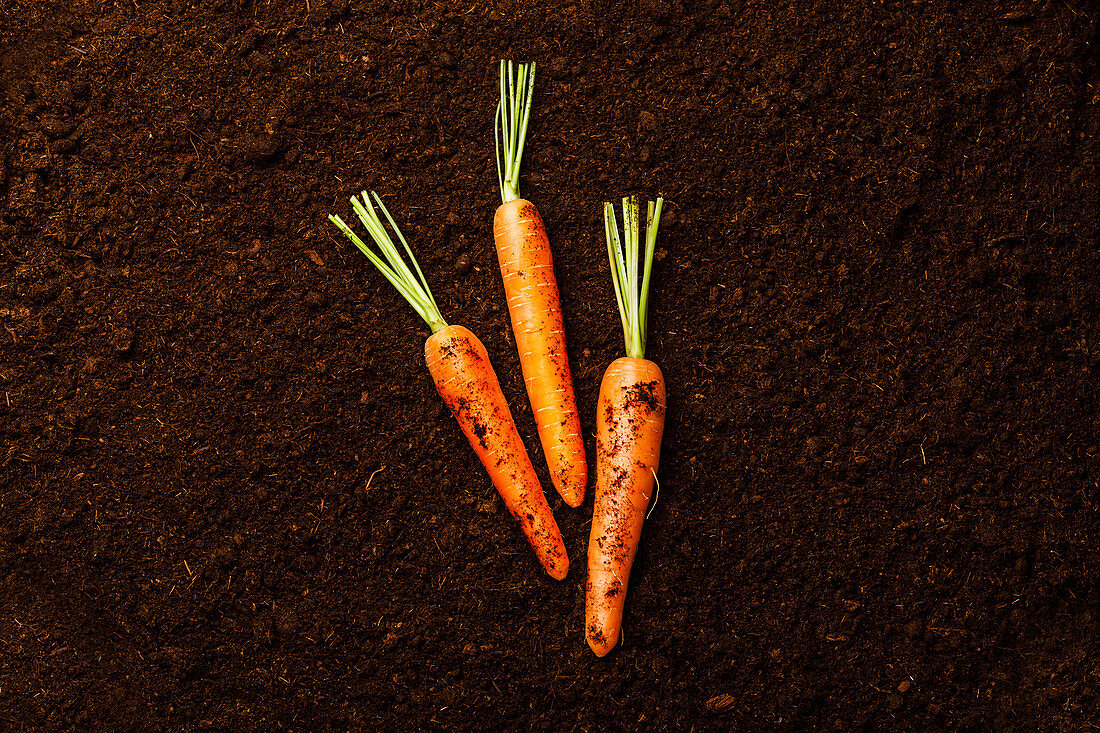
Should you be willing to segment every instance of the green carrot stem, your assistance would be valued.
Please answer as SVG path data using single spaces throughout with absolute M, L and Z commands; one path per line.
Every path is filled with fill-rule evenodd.
M 664 198 L 658 197 L 657 201 L 648 203 L 643 273 L 640 288 L 638 281 L 639 255 L 638 202 L 635 196 L 622 199 L 623 221 L 623 237 L 621 241 L 614 206 L 608 201 L 604 206 L 604 226 L 613 284 L 624 333 L 624 340 L 627 356 L 644 359 L 647 334 L 649 291 L 656 238 Z
M 497 108 L 494 129 L 494 139 L 499 183 L 503 203 L 520 198 L 519 185 L 520 170 L 529 120 L 534 86 L 535 62 L 517 64 L 502 59 L 500 67 L 500 100 Z
M 359 198 L 353 195 L 350 200 L 353 209 L 383 256 L 376 254 L 339 216 L 328 215 L 330 219 L 383 275 L 431 328 L 433 333 L 447 327 L 416 258 L 396 223 L 376 193 L 372 190 L 371 194 L 403 246 L 415 270 L 415 276 L 404 260 L 374 208 L 369 195 L 364 191 Z

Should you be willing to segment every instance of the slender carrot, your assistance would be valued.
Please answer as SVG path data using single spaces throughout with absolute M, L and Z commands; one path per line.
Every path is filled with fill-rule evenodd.
M 524 379 L 553 484 L 566 503 L 576 508 L 583 500 L 587 477 L 587 467 L 579 418 L 570 371 L 558 291 L 548 238 L 542 219 L 534 204 L 520 197 L 518 182 L 532 99 L 535 64 L 518 64 L 502 61 L 500 76 L 501 96 L 496 119 L 496 149 L 499 180 L 503 204 L 495 211 L 494 238 Z M 503 164 L 501 158 L 501 138 L 503 142 Z
M 564 578 L 568 569 L 568 559 L 562 538 L 482 343 L 466 328 L 445 322 L 412 251 L 393 219 L 376 193 L 370 192 L 403 246 L 416 273 L 409 269 L 378 216 L 367 194 L 363 191 L 362 200 L 351 197 L 352 207 L 381 252 L 381 258 L 337 215 L 328 217 L 368 258 L 431 328 L 433 334 L 425 341 L 425 359 L 438 391 L 456 419 L 511 513 L 515 517 L 544 568 L 555 580 Z
M 648 294 L 657 229 L 664 199 L 648 204 L 644 274 L 640 291 L 638 284 L 638 206 L 635 198 L 623 199 L 625 259 L 612 204 L 605 204 L 604 222 L 615 293 L 623 325 L 627 355 L 612 362 L 602 379 L 597 412 L 597 480 L 588 554 L 588 575 L 586 591 L 586 639 L 597 656 L 605 656 L 619 641 L 627 585 L 656 478 L 666 410 L 665 380 L 659 366 L 644 358 L 648 309 Z

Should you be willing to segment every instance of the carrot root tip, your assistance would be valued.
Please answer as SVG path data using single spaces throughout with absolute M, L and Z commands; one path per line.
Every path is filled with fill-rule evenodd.
M 587 641 L 590 648 L 597 657 L 605 657 L 616 645 L 618 640 L 611 642 L 604 636 L 601 633 L 596 639 L 591 636 L 587 636 Z

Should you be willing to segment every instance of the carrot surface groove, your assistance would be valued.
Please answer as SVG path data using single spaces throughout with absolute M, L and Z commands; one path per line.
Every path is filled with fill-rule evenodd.
M 534 204 L 520 197 L 518 180 L 530 110 L 535 63 L 514 65 L 509 62 L 501 62 L 501 100 L 497 110 L 496 143 L 499 182 L 503 204 L 497 209 L 494 220 L 494 238 L 513 330 L 525 384 L 553 485 L 566 503 L 575 508 L 582 503 L 587 480 L 587 465 L 568 357 L 559 295 L 548 237 L 542 218 Z

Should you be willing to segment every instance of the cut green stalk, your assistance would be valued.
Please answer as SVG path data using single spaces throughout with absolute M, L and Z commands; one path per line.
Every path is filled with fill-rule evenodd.
M 359 198 L 354 196 L 350 198 L 351 205 L 381 253 L 381 258 L 338 216 L 329 215 L 328 217 L 369 260 L 396 289 L 430 327 L 433 333 L 447 327 L 424 276 L 412 251 L 397 225 L 377 194 L 372 190 L 371 194 L 403 246 L 416 272 L 415 277 L 405 262 L 375 210 L 368 194 L 364 191 Z
M 622 199 L 623 219 L 623 240 L 621 242 L 613 204 L 606 202 L 604 208 L 604 221 L 609 260 L 617 303 L 623 326 L 625 347 L 628 357 L 644 358 L 646 342 L 649 288 L 658 227 L 664 199 L 659 196 L 655 202 L 648 202 L 643 276 L 640 288 L 638 281 L 639 252 L 638 204 L 635 196 Z
M 499 184 L 503 203 L 520 198 L 518 181 L 530 114 L 534 85 L 535 62 L 517 65 L 513 62 L 502 60 L 500 70 L 500 101 L 497 108 L 494 135 Z M 504 157 L 502 162 L 502 140 Z

